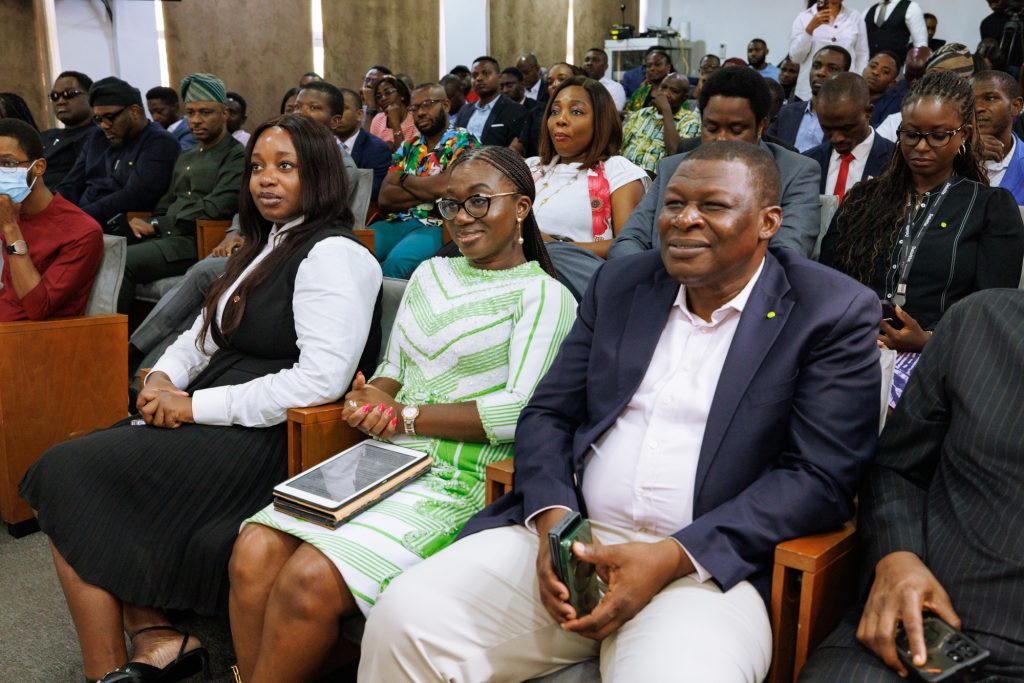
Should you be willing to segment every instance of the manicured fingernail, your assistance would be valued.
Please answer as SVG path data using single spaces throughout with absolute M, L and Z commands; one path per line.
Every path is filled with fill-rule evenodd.
M 367 404 L 362 407 L 362 412 L 364 413 L 368 413 L 370 410 L 370 406 L 371 405 Z
M 388 407 L 386 411 L 386 415 L 389 416 L 393 415 L 394 414 L 394 410 L 393 407 Z
M 363 373 L 361 371 L 357 371 L 357 377 L 363 377 Z
M 382 412 L 385 410 L 385 406 L 382 402 L 377 406 L 377 410 L 380 412 Z
M 397 423 L 397 418 L 393 418 L 390 422 L 390 426 L 392 427 L 395 427 Z

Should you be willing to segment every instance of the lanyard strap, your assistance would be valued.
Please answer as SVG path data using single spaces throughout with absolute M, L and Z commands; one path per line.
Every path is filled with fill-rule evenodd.
M 899 254 L 898 273 L 898 279 L 895 296 L 891 297 L 893 304 L 903 307 L 906 301 L 907 284 L 912 265 L 928 228 L 944 201 L 948 192 L 957 179 L 955 173 L 947 180 L 922 221 L 915 231 L 915 227 L 913 199 L 908 203 L 906 220 L 900 234 L 902 242 Z

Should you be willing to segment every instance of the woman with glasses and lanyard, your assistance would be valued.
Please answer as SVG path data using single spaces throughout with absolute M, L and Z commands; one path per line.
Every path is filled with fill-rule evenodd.
M 925 347 L 936 324 L 948 308 L 973 292 L 994 287 L 1018 287 L 1024 258 L 1024 225 L 1014 199 L 1006 189 L 988 187 L 986 174 L 978 158 L 974 111 L 975 102 L 971 83 L 950 70 L 929 72 L 909 90 L 903 104 L 898 150 L 881 176 L 862 182 L 848 192 L 823 241 L 820 260 L 873 288 L 885 306 L 879 334 L 879 346 L 900 352 L 889 405 L 894 406 L 921 350 Z
M 490 146 L 468 151 L 453 164 L 447 190 L 436 204 L 463 256 L 426 260 L 412 275 L 396 317 L 384 359 L 370 380 L 358 375 L 345 399 L 343 419 L 370 436 L 430 453 L 435 461 L 431 471 L 338 528 L 332 531 L 282 514 L 268 507 L 249 519 L 235 545 L 231 566 L 231 627 L 241 678 L 247 683 L 312 680 L 324 672 L 339 638 L 341 618 L 370 611 L 388 584 L 404 570 L 449 545 L 469 518 L 483 507 L 486 465 L 512 456 L 517 417 L 554 358 L 575 317 L 575 303 L 569 292 L 556 281 L 533 213 L 534 183 L 520 155 L 507 148 Z

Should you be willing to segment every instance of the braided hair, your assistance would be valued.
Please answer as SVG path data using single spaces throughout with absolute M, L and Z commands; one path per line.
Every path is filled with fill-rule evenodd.
M 527 197 L 533 202 L 535 198 L 535 185 L 531 172 L 520 155 L 509 148 L 497 146 L 480 146 L 467 151 L 460 155 L 451 166 L 452 171 L 460 165 L 472 160 L 486 163 L 496 169 L 514 185 L 517 192 Z M 552 277 L 557 279 L 557 274 L 545 247 L 532 207 L 522 223 L 523 252 L 528 261 L 536 261 L 544 271 Z
M 911 171 L 899 143 L 883 173 L 876 177 L 857 184 L 848 193 L 835 217 L 834 227 L 839 228 L 836 236 L 834 265 L 841 271 L 870 286 L 878 259 L 892 250 L 904 217 L 905 207 L 915 193 Z M 958 112 L 963 124 L 973 124 L 975 100 L 971 83 L 953 71 L 930 71 L 913 85 L 904 99 L 901 111 L 906 112 L 909 106 L 925 98 L 934 98 L 951 104 Z M 979 146 L 977 129 L 973 127 L 971 136 L 965 140 L 963 151 L 956 156 L 953 163 L 953 171 L 960 177 L 988 185 L 988 177 L 978 154 Z

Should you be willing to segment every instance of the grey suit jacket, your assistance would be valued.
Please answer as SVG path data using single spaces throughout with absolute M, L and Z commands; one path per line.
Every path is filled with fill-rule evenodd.
M 770 242 L 774 246 L 792 249 L 804 256 L 810 256 L 819 233 L 820 219 L 819 185 L 821 172 L 818 164 L 813 160 L 774 144 L 761 141 L 760 145 L 773 155 L 781 173 L 781 204 L 783 211 L 782 225 Z M 682 153 L 663 158 L 658 164 L 657 177 L 614 240 L 607 258 L 615 258 L 659 247 L 660 239 L 656 224 L 658 214 L 663 204 L 668 182 L 686 154 Z

